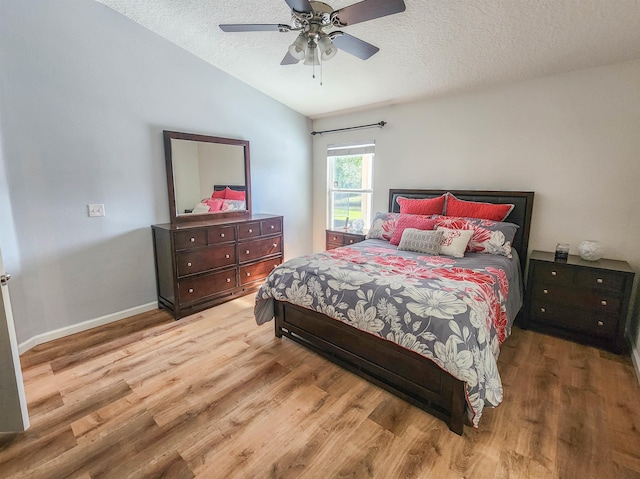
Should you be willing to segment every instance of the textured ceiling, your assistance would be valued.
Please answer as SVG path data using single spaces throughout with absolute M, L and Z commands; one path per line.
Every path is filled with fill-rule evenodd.
M 312 79 L 312 67 L 301 64 L 285 66 L 279 64 L 297 33 L 261 32 L 225 33 L 218 28 L 221 23 L 290 23 L 290 9 L 283 0 L 97 0 L 109 7 L 306 116 L 313 118 L 340 111 L 376 104 L 402 102 L 558 73 L 640 58 L 640 0 L 406 0 L 406 12 L 346 27 L 344 31 L 379 47 L 381 51 L 365 62 L 342 51 L 323 65 L 321 86 L 318 67 Z M 335 10 L 357 2 L 352 0 L 327 0 Z

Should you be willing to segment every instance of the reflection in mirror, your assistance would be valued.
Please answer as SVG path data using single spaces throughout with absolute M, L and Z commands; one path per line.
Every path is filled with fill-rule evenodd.
M 249 172 L 249 141 L 165 131 L 165 154 L 167 162 L 167 175 L 169 190 L 170 211 L 171 221 L 189 221 L 206 219 L 212 215 L 219 217 L 245 216 L 251 212 Z

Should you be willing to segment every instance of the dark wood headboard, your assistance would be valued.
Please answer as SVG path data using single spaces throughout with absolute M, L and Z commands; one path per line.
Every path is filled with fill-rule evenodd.
M 458 190 L 414 189 L 389 189 L 389 212 L 400 212 L 400 207 L 396 200 L 398 196 L 410 198 L 429 198 L 436 197 L 449 192 L 459 199 L 471 201 L 478 201 L 490 203 L 507 203 L 516 205 L 505 221 L 516 224 L 519 226 L 512 245 L 518 252 L 523 273 L 525 270 L 526 260 L 528 253 L 528 246 L 534 196 L 534 192 L 510 191 L 492 191 Z
M 223 184 L 225 185 L 213 185 L 214 191 L 218 191 L 225 190 L 227 187 L 232 190 L 237 191 L 245 191 L 246 189 L 245 185 L 229 185 Z

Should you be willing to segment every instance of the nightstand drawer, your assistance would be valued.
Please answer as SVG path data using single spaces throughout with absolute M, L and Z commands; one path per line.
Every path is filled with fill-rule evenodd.
M 536 279 L 549 283 L 570 285 L 574 282 L 575 270 L 574 268 L 570 268 L 565 265 L 556 263 L 539 263 L 536 267 Z
M 621 292 L 624 291 L 627 276 L 606 271 L 596 271 L 588 270 L 577 276 L 576 280 L 576 284 L 582 287 L 597 289 L 601 289 Z
M 532 300 L 530 313 L 532 317 L 541 322 L 547 323 L 557 327 L 564 328 L 574 331 L 602 336 L 612 336 L 616 331 L 619 320 L 619 316 L 611 316 L 599 314 L 593 311 L 579 310 L 569 307 L 553 303 L 549 303 L 537 300 Z
M 590 290 L 570 288 L 542 282 L 535 282 L 532 286 L 532 296 L 546 302 L 550 302 L 561 303 L 566 305 L 583 309 L 590 309 L 601 313 L 612 314 L 616 314 L 620 312 L 622 302 L 620 296 L 610 292 L 594 292 Z
M 364 232 L 358 232 L 346 230 L 343 232 L 330 230 L 326 230 L 326 248 L 327 250 L 350 245 L 361 242 L 361 241 L 365 240 L 366 236 Z
M 327 231 L 326 234 L 326 241 L 329 245 L 329 243 L 339 245 L 341 246 L 345 244 L 344 241 L 344 234 L 340 233 L 333 232 Z

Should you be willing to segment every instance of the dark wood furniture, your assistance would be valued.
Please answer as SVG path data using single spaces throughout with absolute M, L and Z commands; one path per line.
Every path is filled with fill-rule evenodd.
M 320 314 L 285 302 L 275 301 L 275 335 L 279 337 L 286 336 L 353 372 L 386 389 L 414 405 L 445 421 L 451 430 L 461 435 L 465 421 L 465 384 L 440 368 L 426 358 L 386 340 Z M 396 196 L 409 196 L 413 198 L 428 198 L 441 195 L 449 191 L 459 198 L 496 203 L 514 203 L 515 207 L 507 220 L 520 226 L 515 242 L 522 257 L 526 259 L 534 192 L 434 190 L 395 190 L 390 190 L 390 211 L 399 211 Z
M 267 215 L 253 215 L 246 218 L 213 220 L 202 222 L 152 225 L 159 306 L 171 312 L 177 319 L 215 305 L 255 291 L 271 270 L 283 261 L 283 217 Z
M 596 261 L 587 261 L 571 254 L 566 262 L 554 261 L 554 252 L 533 251 L 530 257 L 523 326 L 603 348 L 619 353 L 624 352 L 624 336 L 628 318 L 631 290 L 635 274 L 627 262 L 603 259 Z
M 355 232 L 354 230 L 336 229 L 337 230 L 327 229 L 326 232 L 326 249 L 328 250 L 360 242 L 365 239 L 366 234 L 362 232 Z

